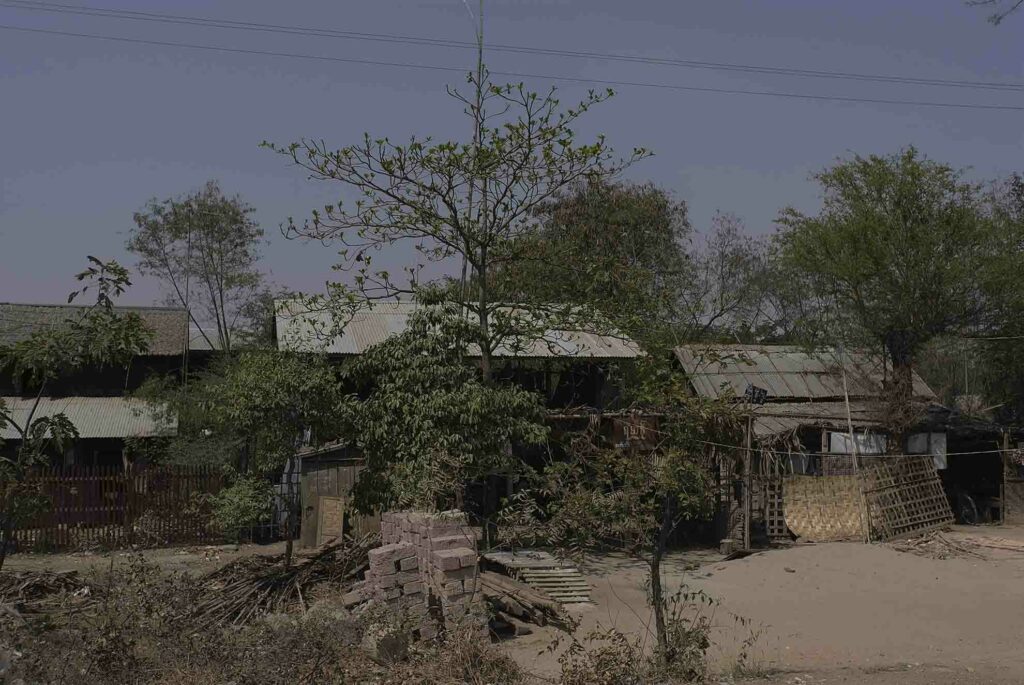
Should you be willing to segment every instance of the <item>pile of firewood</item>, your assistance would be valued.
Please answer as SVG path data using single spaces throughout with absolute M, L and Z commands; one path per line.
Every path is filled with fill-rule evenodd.
M 313 591 L 327 583 L 334 584 L 334 589 L 342 590 L 356 580 L 358 575 L 368 567 L 368 551 L 379 543 L 377 535 L 368 535 L 358 539 L 333 540 L 307 553 L 297 555 L 291 565 L 286 565 L 284 555 L 249 557 L 235 561 L 201 578 L 202 596 L 191 615 L 201 626 L 218 625 L 243 625 L 263 615 L 308 609 Z
M 517 635 L 526 634 L 530 631 L 524 624 L 529 623 L 541 626 L 550 624 L 565 629 L 571 629 L 571 619 L 558 602 L 546 594 L 510 577 L 490 571 L 480 572 L 479 581 L 482 595 L 490 607 L 492 614 L 498 622 L 508 627 Z

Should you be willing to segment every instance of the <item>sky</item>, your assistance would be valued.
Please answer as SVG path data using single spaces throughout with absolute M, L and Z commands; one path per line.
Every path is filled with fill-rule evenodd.
M 264 140 L 285 143 L 311 136 L 338 148 L 369 134 L 400 139 L 414 134 L 465 141 L 470 125 L 444 89 L 474 63 L 473 51 L 429 45 L 232 29 L 31 10 L 17 0 L 0 0 L 0 302 L 64 302 L 88 254 L 135 264 L 123 247 L 135 212 L 150 200 L 195 191 L 211 178 L 252 204 L 268 238 L 261 264 L 276 285 L 316 293 L 338 277 L 336 248 L 283 238 L 278 225 L 346 195 L 340 187 L 308 180 L 301 171 L 259 145 Z M 617 96 L 588 113 L 578 128 L 583 138 L 603 133 L 618 151 L 644 146 L 656 154 L 627 171 L 628 180 L 653 182 L 687 202 L 694 227 L 706 230 L 716 210 L 738 214 L 752 235 L 771 234 L 779 210 L 788 205 L 813 213 L 821 200 L 811 174 L 850 154 L 889 154 L 908 144 L 980 181 L 1024 170 L 1024 111 L 827 100 L 715 92 L 694 89 L 765 91 L 828 97 L 1024 107 L 1024 90 L 1001 90 L 813 77 L 535 54 L 488 52 L 491 70 L 520 73 L 534 90 L 556 86 L 564 103 L 581 98 L 589 80 L 655 84 L 614 86 Z M 967 7 L 962 0 L 760 0 L 518 0 L 485 0 L 485 43 L 640 57 L 954 81 L 1024 84 L 1024 13 L 996 27 L 986 21 L 987 9 Z M 100 8 L 339 31 L 471 42 L 477 1 L 449 0 L 159 1 L 61 0 L 66 7 Z M 158 281 L 138 275 L 122 303 L 154 304 L 163 298 Z M 394 269 L 414 257 L 400 249 L 378 263 Z M 260 55 L 251 51 L 326 57 L 318 59 Z M 191 48 L 171 43 L 250 51 L 241 53 Z M 70 33 L 123 38 L 145 43 L 79 37 Z M 367 61 L 400 63 L 412 66 L 371 65 Z

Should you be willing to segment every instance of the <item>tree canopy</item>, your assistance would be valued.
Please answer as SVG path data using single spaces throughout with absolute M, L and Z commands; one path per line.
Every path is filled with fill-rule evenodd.
M 361 392 L 346 404 L 347 432 L 366 462 L 356 487 L 357 505 L 364 510 L 414 506 L 432 510 L 461 506 L 466 483 L 490 475 L 519 473 L 523 467 L 512 451 L 516 445 L 539 445 L 548 433 L 542 422 L 544 410 L 538 396 L 520 388 L 485 384 L 465 359 L 469 341 L 474 338 L 473 325 L 461 317 L 457 306 L 429 306 L 411 316 L 407 330 L 374 347 L 344 366 L 345 384 Z
M 513 339 L 540 333 L 554 316 L 565 318 L 575 309 L 533 305 L 528 310 L 510 309 L 507 294 L 498 290 L 494 272 L 522 260 L 527 238 L 538 231 L 537 211 L 566 188 L 584 180 L 610 177 L 648 153 L 640 148 L 619 160 L 601 135 L 588 142 L 579 141 L 574 128 L 581 117 L 612 94 L 592 91 L 576 106 L 564 107 L 552 91 L 540 95 L 520 85 L 494 85 L 483 67 L 468 77 L 471 95 L 448 89 L 455 101 L 463 106 L 473 133 L 470 142 L 440 141 L 415 136 L 405 143 L 367 134 L 361 142 L 335 150 L 315 138 L 283 146 L 269 145 L 306 171 L 311 178 L 354 188 L 359 198 L 349 205 L 339 201 L 313 213 L 312 219 L 300 224 L 289 221 L 291 234 L 342 244 L 340 270 L 352 273 L 352 284 L 331 283 L 330 298 L 335 307 L 350 308 L 374 299 L 415 296 L 420 288 L 420 271 L 427 262 L 443 262 L 457 269 L 461 263 L 463 275 L 453 297 L 476 323 L 474 342 L 480 346 L 480 363 L 485 380 L 492 376 L 492 353 Z M 412 243 L 422 259 L 405 267 L 406 283 L 374 265 L 374 254 L 402 242 Z
M 910 401 L 912 360 L 926 342 L 938 336 L 979 324 L 986 313 L 986 294 L 994 285 L 989 279 L 993 260 L 999 259 L 999 242 L 980 208 L 978 187 L 962 180 L 962 172 L 924 157 L 911 147 L 892 155 L 845 159 L 816 176 L 823 190 L 823 207 L 817 215 L 807 215 L 788 207 L 779 217 L 784 264 L 807 281 L 824 304 L 817 324 L 831 327 L 833 342 L 850 342 L 883 349 L 893 368 L 893 399 L 905 412 Z
M 127 249 L 138 256 L 140 272 L 157 277 L 167 289 L 169 302 L 188 308 L 188 314 L 211 348 L 230 352 L 236 343 L 236 336 L 258 336 L 266 302 L 264 278 L 259 268 L 260 246 L 264 233 L 252 216 L 255 210 L 239 196 L 226 197 L 215 181 L 210 181 L 200 190 L 184 196 L 162 200 L 151 199 L 142 210 L 134 214 L 135 228 L 130 232 Z

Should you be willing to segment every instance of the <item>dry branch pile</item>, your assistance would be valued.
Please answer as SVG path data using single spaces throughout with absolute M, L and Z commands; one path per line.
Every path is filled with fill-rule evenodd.
M 240 559 L 206 575 L 201 580 L 201 595 L 192 616 L 201 626 L 218 625 L 243 625 L 262 615 L 298 610 L 304 611 L 308 608 L 312 592 L 320 585 L 328 583 L 337 584 L 337 589 L 342 590 L 356 580 L 358 575 L 368 567 L 368 551 L 379 543 L 377 535 L 368 535 L 358 539 L 334 540 L 298 557 L 290 566 L 286 566 L 284 555 Z
M 80 577 L 77 571 L 20 571 L 0 574 L 0 606 L 10 606 L 20 614 L 29 614 L 58 613 L 88 609 L 98 602 L 97 589 Z
M 971 558 L 984 559 L 983 555 L 970 548 L 978 543 L 972 541 L 957 542 L 952 540 L 939 531 L 933 531 L 916 537 L 889 542 L 888 545 L 897 550 L 924 557 L 944 560 L 954 558 Z
M 527 622 L 542 626 L 550 624 L 566 629 L 570 628 L 571 620 L 559 604 L 546 594 L 505 575 L 489 571 L 480 572 L 479 580 L 481 591 L 496 617 L 516 628 L 517 635 L 524 633 L 519 622 Z

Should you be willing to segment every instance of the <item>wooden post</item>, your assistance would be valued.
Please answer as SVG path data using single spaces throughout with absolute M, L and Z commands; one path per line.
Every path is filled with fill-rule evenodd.
M 752 470 L 751 466 L 752 458 L 752 417 L 748 417 L 745 433 L 744 458 L 743 466 L 744 470 L 743 479 L 743 536 L 742 544 L 744 549 L 751 549 L 751 496 Z
M 1009 433 L 1005 428 L 1002 432 L 1002 451 L 1000 455 L 1001 468 L 1000 491 L 1000 526 L 1005 523 L 1007 505 L 1005 484 L 1010 466 L 1008 462 L 1009 448 Z

